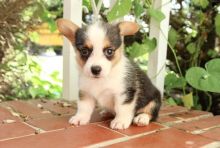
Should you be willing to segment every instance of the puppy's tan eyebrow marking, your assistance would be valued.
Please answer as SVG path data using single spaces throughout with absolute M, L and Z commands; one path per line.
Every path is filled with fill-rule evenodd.
M 84 46 L 85 47 L 89 48 L 90 49 L 94 48 L 93 47 L 93 46 L 89 40 L 86 40 Z
M 103 50 L 108 47 L 111 47 L 111 44 L 108 38 L 105 38 L 103 44 Z

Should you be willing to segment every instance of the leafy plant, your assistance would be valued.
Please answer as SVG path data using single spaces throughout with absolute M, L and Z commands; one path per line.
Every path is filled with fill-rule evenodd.
M 210 7 L 211 2 L 207 1 L 200 1 L 194 0 L 191 2 L 183 2 L 189 7 L 182 7 L 174 13 L 171 17 L 171 23 L 172 27 L 169 32 L 169 47 L 172 51 L 173 57 L 168 52 L 168 57 L 171 63 L 168 65 L 172 72 L 179 77 L 184 79 L 188 84 L 183 86 L 181 91 L 180 87 L 176 87 L 172 89 L 168 89 L 173 80 L 175 80 L 177 85 L 182 80 L 175 79 L 170 79 L 170 75 L 165 76 L 168 82 L 165 83 L 166 93 L 169 96 L 173 96 L 172 92 L 179 94 L 179 100 L 182 100 L 183 105 L 187 106 L 189 108 L 194 108 L 201 109 L 200 99 L 202 99 L 200 94 L 205 94 L 206 99 L 209 103 L 203 108 L 209 110 L 211 107 L 212 98 L 212 92 L 219 93 L 219 77 L 220 73 L 217 67 L 220 59 L 216 59 L 220 56 L 214 47 L 215 45 L 214 39 L 216 39 L 215 33 L 218 34 L 218 30 L 219 22 L 218 13 L 216 13 L 218 6 L 214 7 Z M 176 2 L 182 6 L 182 1 Z M 188 14 L 184 13 L 184 11 L 190 13 L 190 18 Z M 195 15 L 199 17 L 199 19 L 195 19 Z M 206 20 L 205 16 L 211 17 Z M 199 10 L 203 8 L 203 12 Z M 184 21 L 188 18 L 188 22 Z M 215 31 L 213 27 L 213 26 L 215 26 Z M 182 25 L 182 27 L 178 26 Z
M 50 27 L 51 31 L 55 31 L 55 17 L 61 13 L 55 14 L 53 10 L 48 9 L 52 7 L 47 7 L 46 1 L 40 0 L 25 0 L 21 1 L 17 0 L 10 1 L 6 0 L 2 0 L 0 4 L 0 65 L 0 96 L 1 100 L 14 99 L 28 99 L 38 97 L 52 98 L 56 98 L 60 96 L 61 92 L 60 82 L 56 83 L 53 81 L 57 80 L 56 75 L 51 76 L 52 80 L 43 80 L 40 76 L 40 68 L 38 64 L 29 56 L 28 52 L 29 40 L 29 36 L 32 41 L 37 39 L 38 35 L 34 33 L 30 36 L 29 31 L 31 30 L 37 25 L 43 21 L 47 21 Z M 60 5 L 62 0 L 55 0 L 60 1 Z M 59 8 L 62 10 L 62 7 Z
M 151 39 L 150 40 L 147 36 L 146 39 L 143 39 L 143 43 L 139 44 L 141 43 L 134 42 L 131 46 L 127 47 L 126 51 L 130 54 L 129 57 L 133 59 L 136 58 L 137 58 L 144 55 L 144 54 L 152 52 L 155 48 L 157 43 L 156 44 L 156 40 L 155 38 Z
M 220 59 L 213 59 L 206 63 L 205 68 L 206 69 L 199 67 L 193 67 L 188 70 L 186 74 L 186 79 L 189 84 L 195 88 L 199 90 L 207 91 L 212 92 L 216 92 L 220 93 L 220 65 Z
M 165 17 L 165 16 L 161 11 L 156 9 L 152 7 L 151 6 L 148 10 L 149 15 L 153 18 L 158 22 L 161 22 Z
M 220 37 L 220 14 L 217 14 L 215 18 L 215 26 L 216 32 Z
M 107 17 L 108 21 L 112 21 L 116 19 L 120 18 L 129 13 L 130 10 L 132 6 L 132 4 L 131 0 L 117 0 L 115 4 L 111 10 L 111 11 L 108 12 Z

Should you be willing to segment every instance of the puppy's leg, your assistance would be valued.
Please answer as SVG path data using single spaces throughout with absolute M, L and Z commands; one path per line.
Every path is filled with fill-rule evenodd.
M 139 126 L 144 126 L 148 125 L 151 120 L 155 120 L 157 118 L 160 105 L 159 103 L 158 105 L 155 101 L 150 101 L 152 102 L 149 102 L 146 106 L 142 108 L 137 111 L 136 115 L 133 120 L 133 123 Z
M 134 101 L 128 104 L 127 102 L 125 105 L 124 101 L 126 96 L 124 95 L 122 96 L 116 97 L 115 100 L 115 110 L 116 114 L 115 118 L 111 121 L 110 127 L 113 129 L 125 129 L 129 127 L 132 121 L 134 114 Z
M 146 113 L 141 113 L 137 115 L 136 115 L 133 120 L 134 124 L 138 125 L 139 126 L 144 126 L 148 125 L 151 119 L 151 115 L 150 115 Z
M 84 94 L 79 96 L 80 98 L 80 100 L 78 102 L 77 107 L 78 105 L 77 113 L 73 116 L 70 118 L 69 123 L 75 125 L 84 125 L 88 123 L 89 123 L 91 117 L 91 113 L 92 114 L 95 107 L 95 100 L 90 96 L 86 94 Z

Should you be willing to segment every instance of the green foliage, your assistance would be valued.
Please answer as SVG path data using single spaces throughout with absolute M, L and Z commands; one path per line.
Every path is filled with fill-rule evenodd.
M 83 6 L 85 6 L 88 10 L 92 11 L 92 7 L 90 1 L 91 0 L 83 0 Z
M 195 43 L 191 43 L 189 44 L 188 44 L 186 48 L 187 50 L 190 54 L 194 54 L 196 51 L 196 44 Z
M 120 18 L 129 13 L 132 6 L 132 4 L 131 0 L 117 0 L 117 1 L 111 10 L 111 11 L 108 12 L 107 17 L 108 21 L 110 22 L 116 19 Z
M 30 81 L 28 81 L 32 84 L 31 85 L 28 90 L 32 98 L 52 98 L 54 99 L 59 98 L 61 97 L 61 93 L 60 93 L 62 90 L 61 86 L 57 84 L 53 84 L 51 81 L 50 79 L 50 81 L 44 80 L 38 76 L 34 76 L 36 77 L 32 77 Z
M 132 3 L 134 7 L 134 13 L 135 17 L 139 18 L 144 11 L 145 11 L 144 7 L 142 3 L 142 0 L 136 0 L 132 2 L 131 0 L 117 0 L 115 4 L 111 10 L 107 13 L 107 18 L 109 22 L 111 22 L 117 19 L 121 18 L 130 12 L 132 8 Z M 152 7 L 147 3 L 146 2 L 147 11 L 149 15 L 149 16 L 156 20 L 157 22 L 161 22 L 165 17 L 165 15 L 159 10 Z
M 220 59 L 214 59 L 206 63 L 205 68 L 206 66 L 206 69 L 199 67 L 193 67 L 188 70 L 186 74 L 186 79 L 189 84 L 195 88 L 200 90 L 214 92 L 220 92 L 220 65 Z
M 149 39 L 148 37 L 142 41 L 144 42 L 140 44 L 136 42 L 133 43 L 132 46 L 128 47 L 127 50 L 130 54 L 130 58 L 134 58 L 133 59 L 141 56 L 148 53 L 152 52 L 156 47 L 156 40 L 155 38 L 151 39 Z
M 161 11 L 154 8 L 150 7 L 148 10 L 149 15 L 159 23 L 160 22 L 164 19 L 165 19 L 165 16 Z
M 207 53 L 209 57 L 214 58 L 218 57 L 218 53 L 219 54 L 216 50 L 210 49 L 210 51 L 209 49 Z
M 220 35 L 220 14 L 217 14 L 215 18 L 215 26 L 216 32 L 218 35 L 219 37 Z
M 35 30 L 33 33 L 32 31 L 29 35 L 29 39 L 33 42 L 38 42 L 39 40 L 39 35 Z
M 29 98 L 54 98 L 52 99 L 60 98 L 61 96 L 62 87 L 61 86 L 61 80 L 59 77 L 59 72 L 55 71 L 49 75 L 45 78 L 41 77 L 42 70 L 38 62 L 31 57 L 29 55 L 29 61 L 27 66 L 28 66 L 30 71 L 29 72 L 25 74 L 25 76 L 28 86 L 27 93 Z
M 57 15 L 59 15 L 59 12 L 57 12 L 58 14 L 54 13 L 56 14 L 54 14 L 47 9 L 45 5 L 47 5 L 45 4 L 47 3 L 42 0 L 38 0 L 40 1 L 36 2 L 35 7 L 37 8 L 35 8 L 36 10 L 34 14 L 33 15 L 34 17 L 38 17 L 42 22 L 46 22 L 49 26 L 50 31 L 53 32 L 57 29 L 56 26 L 55 19 Z
M 56 28 L 55 22 L 55 18 L 62 13 L 62 7 L 57 9 L 56 6 L 57 5 L 61 6 L 61 0 L 28 0 L 18 1 L 20 0 L 9 1 L 3 0 L 0 5 L 0 28 L 2 28 L 0 32 L 0 96 L 2 100 L 12 99 L 16 99 L 45 98 L 56 98 L 60 97 L 61 93 L 61 83 L 56 73 L 47 77 L 50 79 L 43 79 L 40 75 L 41 69 L 38 63 L 34 61 L 28 53 L 27 49 L 29 49 L 29 41 L 35 41 L 39 39 L 39 35 L 35 32 L 30 33 L 29 31 L 33 29 L 37 25 L 42 22 L 47 22 L 52 33 Z M 7 26 L 9 27 L 2 27 L 1 25 Z M 3 43 L 1 40 L 3 36 Z M 4 54 L 1 54 L 2 50 Z
M 144 11 L 143 5 L 141 4 L 141 0 L 135 0 L 134 3 L 134 14 L 136 18 L 139 18 Z
M 168 64 L 169 70 L 173 73 L 173 76 L 167 75 L 165 83 L 166 95 L 168 98 L 170 97 L 176 102 L 177 99 L 172 96 L 180 96 L 178 100 L 181 100 L 183 105 L 189 108 L 201 109 L 200 99 L 204 100 L 208 99 L 210 103 L 205 107 L 209 110 L 211 105 L 212 96 L 212 92 L 219 93 L 220 87 L 219 79 L 219 74 L 217 66 L 220 64 L 217 59 L 213 60 L 209 60 L 211 59 L 220 57 L 219 48 L 215 46 L 214 40 L 219 40 L 219 37 L 215 36 L 215 31 L 218 36 L 219 34 L 220 23 L 219 10 L 219 4 L 216 5 L 210 1 L 206 0 L 195 0 L 189 1 L 185 0 L 175 1 L 177 8 L 172 10 L 170 23 L 171 27 L 168 38 L 169 44 L 172 54 L 168 53 L 168 57 L 169 61 Z M 174 87 L 168 88 L 169 84 L 173 84 L 175 82 L 181 83 L 181 80 L 177 80 L 175 76 L 182 78 L 182 81 L 185 81 L 185 85 L 178 87 Z M 206 94 L 204 98 L 200 98 L 204 96 L 203 94 Z M 209 7 L 212 5 L 214 7 Z M 172 83 L 170 82 L 175 81 Z
M 165 78 L 165 87 L 167 91 L 169 91 L 174 88 L 179 88 L 181 89 L 186 86 L 186 82 L 184 77 L 179 77 L 175 74 L 173 73 L 169 73 Z
M 174 28 L 171 28 L 169 31 L 168 36 L 168 40 L 172 47 L 174 47 L 176 43 L 179 38 L 179 34 L 177 32 Z
M 166 98 L 166 102 L 170 105 L 178 105 L 175 100 L 171 97 L 170 96 L 167 100 Z
M 209 1 L 207 0 L 192 0 L 192 3 L 196 6 L 198 6 L 204 9 L 209 5 Z
M 188 108 L 189 109 L 191 109 L 194 105 L 193 99 L 193 95 L 192 92 L 188 94 L 183 96 L 182 99 L 184 106 Z
M 193 96 L 193 105 L 194 103 L 193 109 L 202 110 L 202 107 L 200 103 L 199 102 L 199 97 L 195 96 Z M 207 109 L 208 112 L 210 109 Z M 210 105 L 211 105 L 211 104 L 210 103 Z

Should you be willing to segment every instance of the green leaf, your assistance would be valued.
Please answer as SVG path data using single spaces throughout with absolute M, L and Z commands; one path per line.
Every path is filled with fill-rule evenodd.
M 55 32 L 57 28 L 57 26 L 55 20 L 50 18 L 50 19 L 47 20 L 47 22 L 49 26 L 49 28 L 51 32 Z
M 38 2 L 36 2 L 35 5 L 37 9 L 34 11 L 33 17 L 41 17 L 44 13 L 46 9 L 43 4 L 44 3 Z
M 29 90 L 29 92 L 32 98 L 35 98 L 37 96 L 38 92 L 34 87 L 30 87 Z
M 92 7 L 90 1 L 91 0 L 83 0 L 83 6 L 87 7 L 88 9 L 88 10 L 92 11 Z
M 187 48 L 187 51 L 191 54 L 195 53 L 196 51 L 196 44 L 195 43 L 192 43 L 188 44 L 186 48 Z
M 204 22 L 206 18 L 205 12 L 204 14 L 202 10 L 197 10 L 195 13 L 196 16 L 197 14 L 198 22 L 201 26 Z
M 165 101 L 170 105 L 177 105 L 177 104 L 173 98 L 171 97 L 170 97 Z
M 207 54 L 210 58 L 214 58 L 218 57 L 218 53 L 219 55 L 218 51 L 211 49 L 209 49 L 207 53 Z
M 107 17 L 108 21 L 110 21 L 110 22 L 116 19 L 120 18 L 129 13 L 132 6 L 132 1 L 130 0 L 117 0 L 117 1 L 111 10 L 111 11 L 108 12 Z
M 193 98 L 192 92 L 188 94 L 182 97 L 182 99 L 184 106 L 188 108 L 188 109 L 192 109 L 190 108 L 194 106 L 194 105 L 193 101 L 194 103 Z
M 167 90 L 169 90 L 175 88 L 183 88 L 186 84 L 186 82 L 184 78 L 182 77 L 177 77 L 177 75 L 173 73 L 168 73 L 170 74 L 166 75 L 165 80 L 165 86 Z
M 169 31 L 168 38 L 168 40 L 172 47 L 174 47 L 179 37 L 179 35 L 175 29 L 173 28 L 172 27 Z
M 202 110 L 202 107 L 200 103 L 199 102 L 199 97 L 197 96 L 193 96 L 194 104 L 193 109 L 200 110 Z
M 206 63 L 205 67 L 206 69 L 198 67 L 193 67 L 189 69 L 186 73 L 186 76 L 185 76 L 188 83 L 193 87 L 200 90 L 214 92 L 219 93 L 220 91 L 220 65 L 220 59 L 214 59 Z
M 218 36 L 220 36 L 220 14 L 217 14 L 215 18 L 215 29 Z
M 40 38 L 39 34 L 35 31 L 33 33 L 32 31 L 29 35 L 30 40 L 33 42 L 38 42 Z
M 54 72 L 50 74 L 50 76 L 54 82 L 62 82 L 60 78 L 59 80 L 59 73 L 60 75 L 59 71 L 52 71 Z
M 136 58 L 145 54 L 151 52 L 155 49 L 156 45 L 156 40 L 155 38 L 151 39 L 147 38 L 143 40 L 143 44 L 140 44 L 136 42 L 134 42 L 130 48 L 130 57 L 132 58 Z
M 192 0 L 192 3 L 196 6 L 198 6 L 204 9 L 209 5 L 209 1 L 207 0 Z
M 211 60 L 205 64 L 205 68 L 206 68 L 208 73 L 211 75 L 215 76 L 215 77 L 219 78 L 220 81 L 220 59 L 214 59 L 212 60 Z
M 147 37 L 147 38 L 143 40 L 145 48 L 146 48 L 147 52 L 149 52 L 149 53 L 153 51 L 156 47 L 157 46 L 157 42 L 156 38 L 153 38 L 151 39 Z
M 147 53 L 146 47 L 145 49 L 143 45 L 144 44 L 140 44 L 136 42 L 134 42 L 130 48 L 130 56 L 131 58 L 135 58 L 143 55 Z
M 141 17 L 140 16 L 144 11 L 143 5 L 141 5 L 140 0 L 135 0 L 134 3 L 134 13 L 137 18 Z
M 151 8 L 148 9 L 148 11 L 149 15 L 159 23 L 164 19 L 165 19 L 165 15 L 159 10 L 155 9 L 151 7 Z

